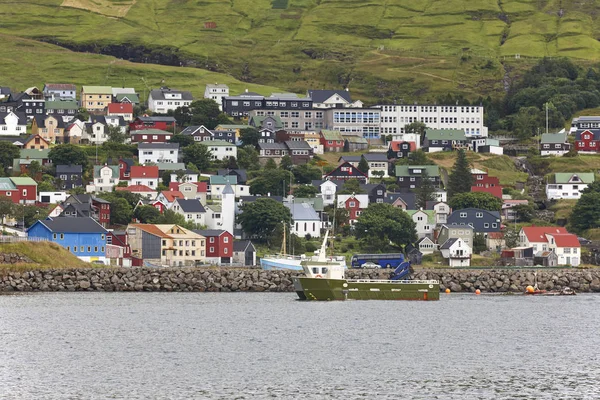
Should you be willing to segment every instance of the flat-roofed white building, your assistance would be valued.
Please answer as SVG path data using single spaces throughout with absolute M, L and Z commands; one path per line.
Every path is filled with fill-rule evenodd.
M 419 121 L 425 123 L 429 129 L 460 129 L 464 130 L 467 137 L 488 137 L 488 129 L 484 125 L 484 109 L 482 106 L 436 105 L 404 105 L 389 104 L 385 105 L 377 105 L 372 108 L 381 109 L 381 135 L 406 133 L 404 131 L 405 125 Z

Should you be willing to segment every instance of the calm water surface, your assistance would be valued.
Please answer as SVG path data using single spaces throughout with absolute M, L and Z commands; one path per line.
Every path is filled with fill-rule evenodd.
M 353 301 L 325 303 L 295 302 L 295 294 L 249 294 L 74 293 L 69 294 L 0 295 L 0 399 L 231 399 L 274 398 L 321 399 L 534 399 L 600 399 L 600 296 L 548 297 L 446 295 L 438 302 Z

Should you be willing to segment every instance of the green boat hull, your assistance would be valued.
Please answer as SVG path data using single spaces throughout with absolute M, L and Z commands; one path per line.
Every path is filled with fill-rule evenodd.
M 367 280 L 325 279 L 319 278 L 293 277 L 296 292 L 301 300 L 319 300 L 323 301 L 338 300 L 422 300 L 426 301 L 435 300 L 439 300 L 440 292 L 439 283 L 434 281 L 401 281 Z

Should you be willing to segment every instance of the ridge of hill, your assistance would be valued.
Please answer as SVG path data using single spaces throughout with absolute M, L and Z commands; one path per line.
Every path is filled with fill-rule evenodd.
M 243 82 L 264 84 L 300 93 L 309 88 L 338 88 L 349 87 L 361 97 L 372 100 L 424 101 L 449 92 L 470 97 L 502 93 L 514 75 L 534 62 L 531 58 L 565 56 L 592 63 L 600 58 L 600 44 L 597 39 L 600 5 L 597 1 L 553 0 L 188 0 L 44 0 L 17 3 L 12 0 L 0 0 L 0 33 L 52 43 L 77 51 L 107 54 L 134 61 L 196 67 L 223 73 Z M 0 65 L 0 75 L 9 80 L 16 72 Z M 120 79 L 131 79 L 131 74 L 123 73 Z

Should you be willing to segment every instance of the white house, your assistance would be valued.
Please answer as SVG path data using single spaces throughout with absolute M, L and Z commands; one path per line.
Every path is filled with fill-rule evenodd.
M 141 185 L 146 186 L 154 190 L 158 187 L 159 181 L 159 170 L 157 166 L 131 166 L 130 171 L 130 179 L 127 186 Z
M 196 172 L 191 170 L 185 170 L 183 174 L 181 175 L 180 175 L 176 172 L 172 172 L 170 176 L 170 181 L 173 182 L 185 183 L 186 182 L 198 182 L 199 175 L 200 174 Z
M 176 199 L 173 204 L 171 208 L 173 211 L 184 216 L 185 220 L 196 223 L 196 224 L 205 225 L 205 217 L 206 211 L 200 201 L 195 199 Z
M 415 245 L 422 254 L 425 255 L 433 254 L 437 247 L 437 246 L 431 239 L 427 237 L 423 237 L 423 238 L 418 239 Z
M 206 144 L 211 153 L 212 160 L 222 160 L 230 158 L 228 157 L 233 157 L 237 158 L 237 147 L 232 143 L 220 140 L 214 140 L 206 143 Z
M 166 87 L 162 87 L 159 89 L 151 90 L 148 100 L 148 107 L 150 111 L 158 113 L 165 114 L 170 110 L 174 110 L 180 107 L 189 106 L 194 99 L 190 91 L 182 91 Z
M 308 90 L 307 96 L 313 100 L 313 108 L 362 108 L 363 104 L 361 100 L 352 101 L 349 90 L 345 89 L 346 90 Z
M 88 143 L 93 144 L 101 144 L 105 143 L 108 139 L 108 127 L 105 120 L 104 116 L 99 116 L 91 115 L 91 122 L 87 124 L 86 129 L 83 134 L 82 140 L 87 140 Z
M 65 129 L 65 137 L 68 137 L 69 143 L 80 143 L 81 140 L 86 132 L 86 126 L 84 122 L 77 119 L 72 119 L 67 125 Z
M 285 203 L 284 205 L 289 208 L 292 216 L 292 233 L 300 237 L 308 235 L 312 237 L 320 237 L 321 233 L 322 222 L 317 213 L 311 205 L 307 203 Z
M 432 238 L 433 236 L 435 225 L 435 215 L 433 210 L 406 210 L 405 212 L 409 215 L 416 225 L 416 230 L 418 238 L 427 237 Z
M 385 178 L 389 177 L 388 170 L 389 172 L 389 162 L 387 156 L 387 154 L 382 152 L 383 153 L 368 153 L 361 155 L 367 162 L 369 166 L 368 174 L 369 178 L 374 177 L 381 177 Z M 377 173 L 381 174 L 383 175 L 378 175 Z
M 447 259 L 450 267 L 466 267 L 470 266 L 470 262 L 472 253 L 471 247 L 464 242 L 461 238 L 451 238 L 441 245 L 440 250 L 444 258 Z
M 439 201 L 441 202 L 437 202 L 432 206 L 435 216 L 435 223 L 438 224 L 446 224 L 448 216 L 451 214 L 451 209 L 450 207 L 447 203 Z
M 335 197 L 337 192 L 338 186 L 334 181 L 330 180 L 326 180 L 324 181 L 313 181 L 313 185 L 318 185 L 320 189 L 320 195 L 323 199 L 323 202 L 325 206 L 329 205 L 333 205 L 335 202 Z
M 17 136 L 26 133 L 27 125 L 27 119 L 25 115 L 20 113 L 16 113 L 12 111 L 6 112 L 0 112 L 0 136 Z
M 67 198 L 68 197 L 68 193 L 66 192 L 58 191 L 56 192 L 38 192 L 38 202 L 42 203 L 51 204 L 55 204 L 64 202 Z
M 211 199 L 218 199 L 222 197 L 223 190 L 225 190 L 226 186 L 229 185 L 231 186 L 237 199 L 241 196 L 245 196 L 250 195 L 249 189 L 249 185 L 242 185 L 237 183 L 237 175 L 214 175 L 210 177 L 209 191 Z
M 581 196 L 581 192 L 588 187 L 588 185 L 594 182 L 594 173 L 565 173 L 555 173 L 551 182 L 546 185 L 546 195 L 549 200 L 556 199 L 579 199 Z
M 581 255 L 580 251 L 581 245 L 576 235 L 572 234 L 546 234 L 548 241 L 548 246 L 550 250 L 554 251 L 558 258 L 558 265 L 568 265 L 576 267 L 580 265 Z
M 222 110 L 222 101 L 223 97 L 229 97 L 229 87 L 225 84 L 220 84 L 217 83 L 213 84 L 207 84 L 205 90 L 204 94 L 204 98 L 213 99 L 219 106 L 219 110 L 223 111 Z
M 177 163 L 179 155 L 179 143 L 138 143 L 138 150 L 140 164 L 151 163 L 157 164 L 162 163 Z
M 97 192 L 112 192 L 115 185 L 118 185 L 120 176 L 119 171 L 119 166 L 111 166 L 106 165 L 102 166 L 94 166 L 94 185 L 87 185 L 86 192 L 90 193 Z

